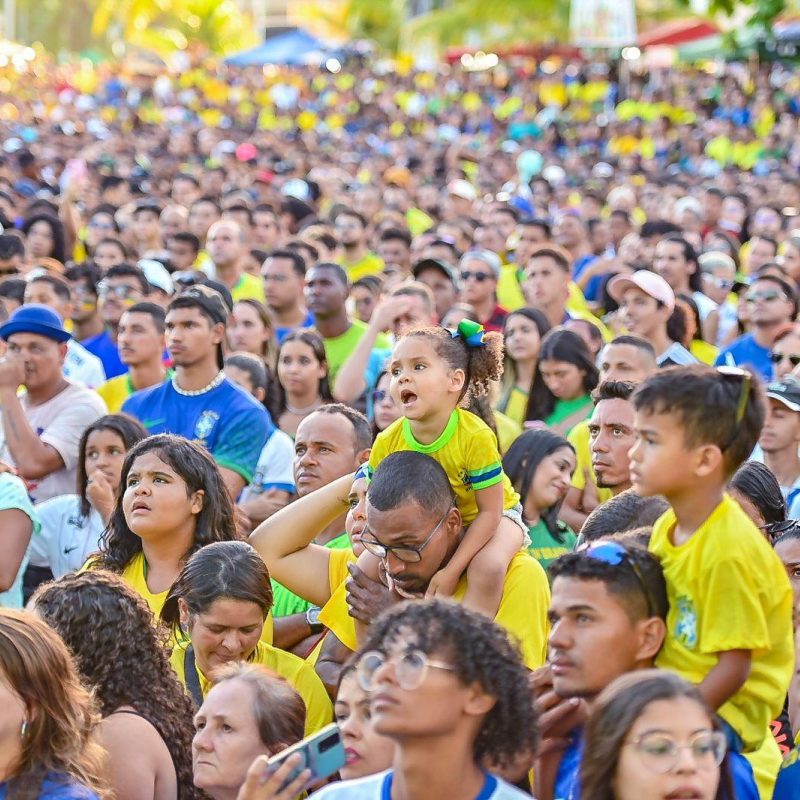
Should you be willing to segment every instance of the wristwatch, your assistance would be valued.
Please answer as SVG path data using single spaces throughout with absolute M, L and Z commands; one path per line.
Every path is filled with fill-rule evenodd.
M 320 607 L 316 606 L 312 606 L 306 612 L 305 617 L 311 632 L 311 634 L 317 634 L 322 633 L 325 627 L 324 624 L 319 621 Z

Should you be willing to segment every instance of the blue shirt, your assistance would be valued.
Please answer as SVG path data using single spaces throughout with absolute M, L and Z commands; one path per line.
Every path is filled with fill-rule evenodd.
M 206 447 L 219 466 L 235 471 L 243 477 L 248 484 L 252 481 L 261 452 L 274 426 L 266 409 L 250 395 L 226 377 L 220 385 L 200 395 L 192 396 L 182 395 L 176 391 L 171 381 L 134 393 L 123 404 L 122 411 L 139 419 L 150 434 L 169 433 L 180 435 Z
M 570 743 L 564 752 L 557 774 L 554 787 L 554 800 L 579 800 L 581 794 L 580 777 L 580 769 L 584 745 L 582 735 L 582 729 L 577 729 L 572 732 Z M 744 755 L 729 749 L 728 759 L 731 776 L 737 800 L 760 800 L 752 768 Z
M 42 783 L 38 796 L 38 800 L 98 800 L 98 794 L 68 776 L 55 773 L 49 773 Z M 5 800 L 8 790 L 8 783 L 0 783 L 0 800 Z
M 773 367 L 770 357 L 770 349 L 758 344 L 750 332 L 741 336 L 720 352 L 715 362 L 715 366 L 727 365 L 732 366 L 749 367 L 759 374 L 764 381 L 768 382 L 772 380 Z
M 777 779 L 774 790 L 773 800 L 796 800 L 800 795 L 800 748 L 794 748 L 786 757 L 778 773 Z
M 570 743 L 563 753 L 556 777 L 554 788 L 554 800 L 580 800 L 580 766 L 583 750 L 582 730 L 580 728 L 571 732 Z
M 102 362 L 107 380 L 127 372 L 128 368 L 121 360 L 117 346 L 114 342 L 109 331 L 105 329 L 103 332 L 94 336 L 88 338 L 80 342 L 87 350 L 99 358 Z
M 10 473 L 2 473 L 0 477 L 0 511 L 13 509 L 20 510 L 30 518 L 32 525 L 31 539 L 40 535 L 41 525 L 35 512 L 25 484 L 22 479 Z M 28 564 L 30 549 L 30 543 L 24 555 L 12 586 L 5 592 L 0 592 L 0 607 L 20 609 L 23 607 L 23 575 Z
M 301 324 L 296 326 L 278 327 L 275 328 L 275 333 L 278 344 L 281 344 L 286 337 L 291 333 L 296 330 L 313 327 L 314 325 L 314 317 L 309 311 Z

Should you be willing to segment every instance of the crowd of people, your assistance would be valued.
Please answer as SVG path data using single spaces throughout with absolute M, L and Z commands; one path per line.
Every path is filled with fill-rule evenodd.
M 372 60 L 313 68 L 239 70 L 208 63 L 149 78 L 111 67 L 41 66 L 0 75 L 0 796 L 9 800 L 293 800 L 306 792 L 330 800 L 503 800 L 534 795 L 542 800 L 786 800 L 800 795 L 800 421 L 800 72 L 781 63 L 619 74 L 615 63 L 551 59 L 471 72 L 456 66 L 424 71 Z M 269 759 L 335 722 L 347 762 L 321 786 L 294 753 L 278 769 Z

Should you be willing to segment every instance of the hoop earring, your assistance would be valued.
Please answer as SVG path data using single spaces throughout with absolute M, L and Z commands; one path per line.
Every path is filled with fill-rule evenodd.
M 28 722 L 27 720 L 23 720 L 20 730 L 20 738 L 24 739 L 26 735 L 28 727 Z

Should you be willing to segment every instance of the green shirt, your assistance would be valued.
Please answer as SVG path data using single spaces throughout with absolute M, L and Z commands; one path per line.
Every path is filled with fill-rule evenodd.
M 346 332 L 337 337 L 323 339 L 328 364 L 330 385 L 334 385 L 336 376 L 344 363 L 350 357 L 367 330 L 367 325 L 359 320 L 354 319 Z M 378 334 L 373 348 L 380 349 L 390 349 L 391 345 L 387 337 L 383 334 Z
M 573 550 L 577 541 L 577 535 L 563 522 L 558 523 L 559 530 L 563 541 L 559 541 L 548 529 L 544 521 L 541 518 L 537 524 L 528 528 L 531 541 L 528 551 L 540 564 L 547 571 L 550 564 L 557 558 Z
M 570 417 L 574 415 L 574 421 L 564 433 L 565 437 L 573 427 L 584 419 L 590 416 L 593 408 L 593 402 L 590 395 L 584 395 L 571 400 L 557 400 L 553 411 L 544 421 L 547 426 L 553 426 L 558 425 Z
M 300 613 L 305 613 L 312 605 L 287 589 L 275 580 L 271 580 L 273 595 L 273 603 L 272 610 L 273 618 L 278 618 Z M 325 544 L 326 548 L 337 550 L 350 548 L 351 544 L 348 536 L 345 531 Z

